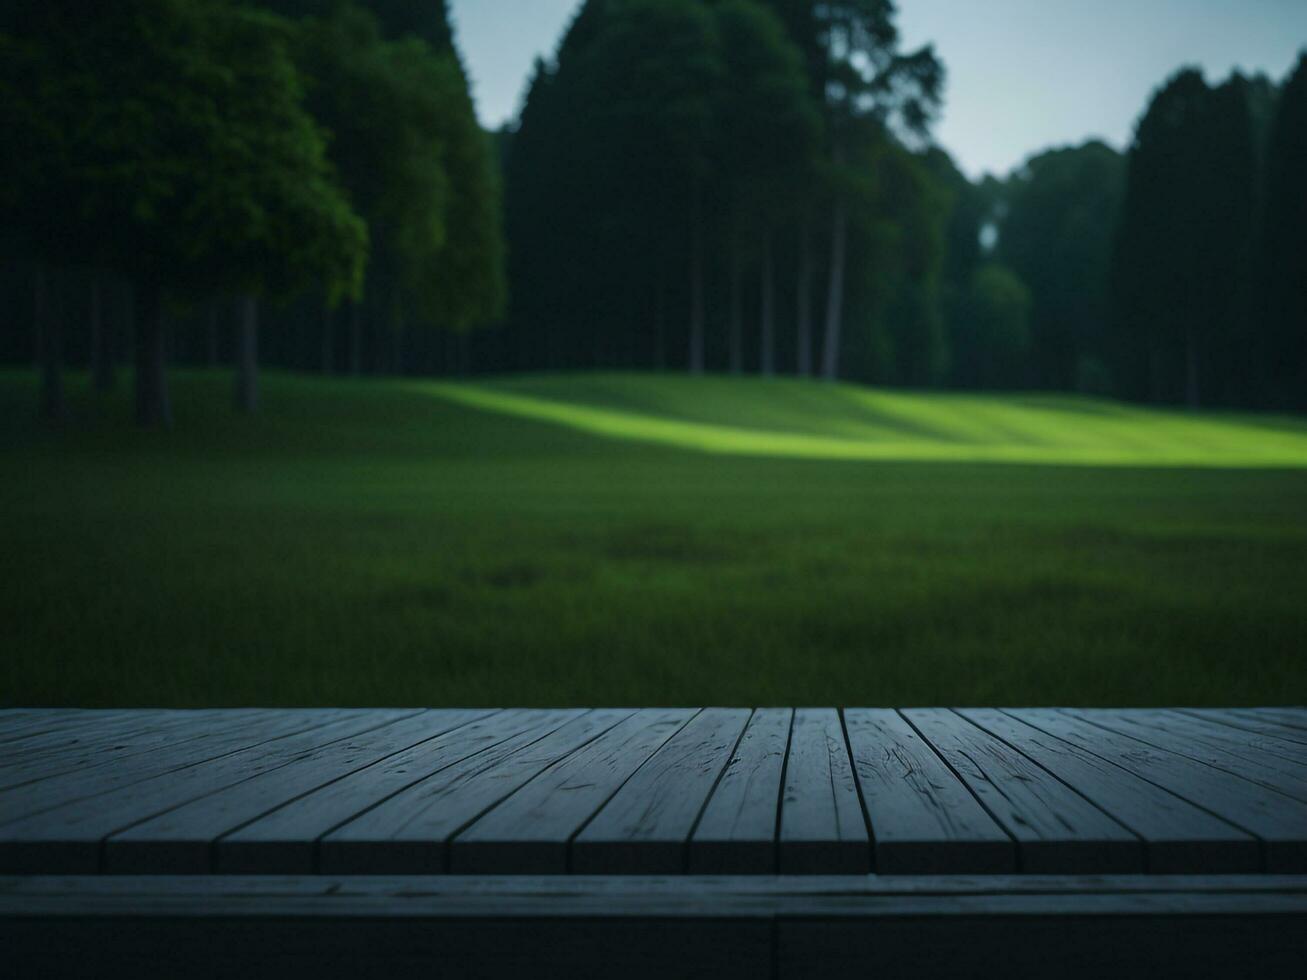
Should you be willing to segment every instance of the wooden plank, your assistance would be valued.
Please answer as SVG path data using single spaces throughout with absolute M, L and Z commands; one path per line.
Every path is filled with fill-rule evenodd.
M 446 761 L 436 771 L 326 834 L 318 844 L 318 868 L 326 873 L 417 874 L 442 873 L 448 865 L 448 838 L 510 791 L 495 774 L 524 782 L 549 763 L 523 751 L 579 719 L 580 710 L 528 711 L 506 712 L 475 741 L 464 741 L 455 754 L 447 746 L 442 753 Z M 599 712 L 597 717 L 579 730 L 572 729 L 543 754 L 565 754 L 564 746 L 574 748 L 599 733 L 591 726 L 609 727 L 618 719 Z
M 848 753 L 840 717 L 834 709 L 803 708 L 795 711 L 781 807 L 778 847 L 779 870 L 786 874 L 833 874 L 858 873 L 870 871 L 871 857 L 866 821 Z
M 143 712 L 71 733 L 56 733 L 19 743 L 19 747 L 0 753 L 0 791 L 74 772 L 83 777 L 103 766 L 122 767 L 125 760 L 179 745 L 207 734 L 220 726 L 230 730 L 251 722 L 260 712 L 239 709 L 230 711 L 185 711 Z
M 1009 744 L 1128 827 L 1144 841 L 1148 872 L 1156 874 L 1256 872 L 1261 865 L 1260 844 L 1253 836 L 1120 767 L 1068 742 L 1062 741 L 994 709 L 973 709 L 960 712 L 970 721 Z
M 1016 870 L 1016 848 L 1012 839 L 977 801 L 968 788 L 899 714 L 890 709 L 846 709 L 844 716 L 855 771 L 868 815 L 874 844 L 875 867 L 878 874 L 999 873 Z
M 1307 707 L 1283 707 L 1281 708 L 1266 708 L 1236 709 L 1240 713 L 1245 713 L 1257 718 L 1302 731 L 1307 731 Z
M 667 907 L 686 902 L 705 911 L 728 906 L 734 900 L 775 899 L 800 903 L 828 899 L 835 903 L 873 898 L 892 900 L 940 895 L 981 898 L 1002 895 L 1035 899 L 1048 896 L 1265 895 L 1307 895 L 1307 875 L 1258 874 L 1170 875 L 869 875 L 717 875 L 631 876 L 485 875 L 361 876 L 316 874 L 312 875 L 192 875 L 172 876 L 40 875 L 0 876 L 0 898 L 16 909 L 29 900 L 94 902 L 139 899 L 146 902 L 197 902 L 207 899 L 245 899 L 275 903 L 288 912 L 327 897 L 356 902 L 358 911 L 391 903 L 421 905 L 425 900 L 511 904 L 515 899 L 560 898 L 615 903 L 638 897 L 648 899 L 651 907 Z
M 688 842 L 696 823 L 746 727 L 751 713 L 748 709 L 709 709 L 702 711 L 657 750 L 647 762 L 641 766 L 571 842 L 571 871 L 581 874 L 635 874 L 680 873 L 686 871 Z
M 1009 745 L 947 709 L 906 709 L 902 714 L 935 749 L 1018 844 L 1018 868 L 1029 873 L 1106 873 L 1144 870 L 1144 848 L 1138 836 Z
M 787 708 L 763 708 L 755 711 L 694 831 L 688 847 L 688 871 L 693 874 L 774 874 L 778 869 L 776 843 L 784 768 L 794 710 Z
M 165 773 L 14 821 L 0 828 L 0 873 L 87 873 L 100 870 L 101 841 L 144 820 L 253 777 L 294 763 L 299 757 L 329 743 L 379 728 L 416 713 L 408 709 L 357 712 L 325 725 Z
M 358 717 L 358 712 L 342 711 L 320 712 L 280 711 L 249 719 L 218 717 L 198 726 L 202 732 L 197 737 L 125 760 L 117 765 L 98 768 L 86 773 L 74 771 L 0 793 L 0 826 L 40 813 L 149 780 L 296 734 L 310 731 L 333 721 Z
M 103 871 L 114 874 L 204 873 L 212 870 L 214 846 L 217 839 L 306 794 L 486 715 L 487 710 L 430 710 L 299 754 L 291 764 L 259 774 L 144 821 L 106 839 L 102 849 Z
M 698 712 L 691 709 L 644 709 L 554 764 L 450 841 L 450 867 L 455 873 L 566 873 L 571 839 L 641 765 Z
M 981 877 L 963 881 L 936 877 L 579 877 L 293 878 L 137 877 L 0 879 L 0 941 L 11 973 L 54 977 L 184 974 L 196 978 L 248 978 L 393 976 L 562 977 L 583 976 L 740 978 L 993 976 L 1042 978 L 1053 968 L 1066 977 L 1294 976 L 1307 952 L 1307 890 L 1301 877 L 1272 885 L 1241 879 L 1136 877 L 1110 879 Z
M 1255 732 L 1226 725 L 1214 719 L 1204 718 L 1173 709 L 1150 713 L 1150 720 L 1156 727 L 1162 727 L 1182 737 L 1192 737 L 1195 741 L 1259 762 L 1267 761 L 1275 765 L 1291 764 L 1284 770 L 1302 776 L 1307 770 L 1307 735 L 1300 741 L 1267 732 Z
M 1301 746 L 1307 746 L 1307 731 L 1283 726 L 1247 713 L 1229 709 L 1196 709 L 1182 708 L 1178 710 L 1183 713 L 1202 720 L 1220 724 L 1239 730 L 1273 737 L 1282 741 L 1289 741 Z
M 71 733 L 109 721 L 127 713 L 119 710 L 43 709 L 11 722 L 0 735 L 0 747 L 6 748 L 34 737 Z
M 1005 712 L 1034 727 L 1118 765 L 1262 839 L 1264 869 L 1279 873 L 1307 873 L 1307 805 L 1234 775 L 1130 737 L 1093 725 L 1064 711 L 1053 709 L 1025 709 Z
M 445 834 L 425 833 L 420 819 L 457 819 L 469 810 L 476 815 L 508 793 L 537 770 L 521 775 L 543 757 L 539 769 L 553 761 L 549 751 L 564 753 L 584 741 L 608 716 L 602 712 L 586 712 L 575 722 L 535 743 L 540 724 L 506 737 L 502 722 L 477 722 L 377 764 L 301 798 L 218 841 L 215 861 L 223 873 L 307 873 L 312 871 L 381 873 L 384 868 L 399 867 L 399 873 L 415 873 L 416 868 L 434 865 L 443 871 Z M 405 819 L 392 822 L 387 833 L 410 833 L 428 852 L 432 841 L 439 839 L 439 855 L 397 853 L 388 846 L 389 837 L 368 829 L 376 819 L 398 812 L 390 807 L 392 799 L 424 793 L 439 784 L 441 791 L 420 798 L 431 800 L 430 810 L 405 813 Z M 454 830 L 466 822 L 459 818 Z
M 1077 717 L 1235 775 L 1307 803 L 1307 771 L 1300 765 L 1274 755 L 1249 751 L 1236 742 L 1222 743 L 1205 724 L 1156 711 L 1095 710 L 1091 712 L 1072 711 Z

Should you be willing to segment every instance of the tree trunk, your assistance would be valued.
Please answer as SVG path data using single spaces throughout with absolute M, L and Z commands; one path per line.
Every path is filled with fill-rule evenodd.
M 235 407 L 238 412 L 254 414 L 258 407 L 258 301 L 253 295 L 244 295 L 238 301 L 237 348 L 235 390 Z
M 811 231 L 808 218 L 805 214 L 800 226 L 799 254 L 796 287 L 796 308 L 797 338 L 796 373 L 801 377 L 810 377 L 812 373 L 812 311 L 811 288 L 813 272 L 813 258 L 811 244 Z
M 845 283 L 845 275 L 847 231 L 847 215 L 845 203 L 837 200 L 833 210 L 830 264 L 821 374 L 825 380 L 832 381 L 838 379 L 842 326 L 842 317 Z
M 97 274 L 93 274 L 90 289 L 90 305 L 89 316 L 92 382 L 94 389 L 100 392 L 110 391 L 115 385 L 115 374 L 111 338 L 105 324 L 104 315 L 104 288 L 102 278 Z
M 1199 359 L 1195 331 L 1191 328 L 1186 331 L 1185 375 L 1186 379 L 1186 403 L 1189 409 L 1196 410 L 1200 407 Z
M 321 370 L 324 375 L 332 374 L 334 366 L 334 345 L 333 312 L 330 306 L 324 301 L 323 305 L 321 363 Z
M 211 370 L 218 366 L 218 341 L 219 313 L 216 301 L 211 301 L 207 304 L 206 321 L 206 365 Z
M 692 195 L 691 217 L 690 280 L 690 319 L 688 365 L 691 374 L 703 374 L 705 365 L 704 350 L 705 342 L 704 275 L 703 237 L 700 219 L 700 192 L 697 180 Z
M 733 240 L 730 245 L 729 318 L 729 368 L 731 373 L 737 375 L 742 373 L 743 365 L 742 342 L 742 261 L 738 243 Z
M 762 261 L 761 278 L 760 316 L 761 320 L 760 353 L 760 370 L 764 377 L 774 376 L 775 369 L 774 257 L 771 239 L 768 235 L 764 240 Z
M 39 417 L 45 420 L 54 421 L 62 420 L 66 415 L 66 404 L 62 374 L 62 324 L 59 317 L 53 316 L 50 306 L 48 272 L 43 264 L 39 263 L 35 267 L 34 286 L 34 320 L 36 329 L 37 351 L 41 379 L 39 401 Z
M 355 300 L 350 302 L 349 309 L 349 369 L 351 377 L 358 378 L 361 372 L 362 346 L 362 316 L 361 305 L 359 301 Z
M 172 428 L 173 420 L 165 370 L 166 354 L 166 338 L 162 313 L 162 300 L 160 286 L 151 280 L 137 283 L 134 303 L 135 323 L 135 360 L 136 418 L 139 425 L 150 427 Z

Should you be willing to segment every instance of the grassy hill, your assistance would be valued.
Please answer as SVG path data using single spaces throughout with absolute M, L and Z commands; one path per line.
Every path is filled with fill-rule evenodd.
M 539 377 L 472 383 L 331 381 L 268 375 L 261 417 L 233 416 L 227 375 L 177 374 L 177 431 L 136 432 L 126 390 L 102 402 L 73 381 L 73 419 L 54 430 L 35 425 L 30 374 L 0 374 L 0 620 L 4 625 L 0 704 L 254 704 L 1279 703 L 1307 701 L 1307 425 L 1297 419 L 1156 412 L 1088 399 L 908 394 L 795 382 L 619 375 Z
M 850 385 L 827 385 L 788 379 L 689 378 L 681 375 L 602 374 L 532 377 L 481 384 L 425 384 L 418 387 L 465 405 L 563 425 L 590 433 L 716 453 L 830 459 L 1020 462 L 1046 464 L 1160 466 L 1307 466 L 1307 419 L 1149 409 L 1100 399 L 1065 395 L 996 395 L 885 391 Z

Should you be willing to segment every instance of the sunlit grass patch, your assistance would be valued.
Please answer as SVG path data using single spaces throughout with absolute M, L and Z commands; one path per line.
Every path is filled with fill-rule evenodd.
M 815 459 L 986 462 L 1102 466 L 1307 467 L 1307 423 L 1282 419 L 1270 426 L 1257 416 L 1211 415 L 1139 407 L 1076 396 L 1034 396 L 903 392 L 783 380 L 601 375 L 595 378 L 543 377 L 471 383 L 427 382 L 418 387 L 464 405 L 556 424 L 608 438 L 642 441 L 709 453 Z

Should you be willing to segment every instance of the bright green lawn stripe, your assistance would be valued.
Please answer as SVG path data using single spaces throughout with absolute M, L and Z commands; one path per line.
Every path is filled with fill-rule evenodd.
M 603 405 L 603 387 L 591 387 L 578 399 L 569 398 L 566 386 L 534 382 L 535 394 L 523 393 L 518 383 L 421 383 L 416 387 L 466 406 L 557 424 L 595 435 L 719 454 L 816 459 L 984 462 L 1102 466 L 1307 467 L 1307 432 L 1265 427 L 1223 417 L 1197 417 L 1076 398 L 1033 404 L 1015 398 L 874 391 L 833 385 L 824 404 L 797 405 L 808 413 L 807 426 L 820 432 L 766 427 L 793 422 L 779 416 L 774 405 L 757 412 L 759 398 L 790 392 L 774 383 L 646 378 L 634 381 L 635 397 L 613 398 L 617 405 Z M 710 403 L 710 416 L 734 415 L 736 424 L 630 409 L 627 405 L 662 405 L 675 412 L 677 395 Z

